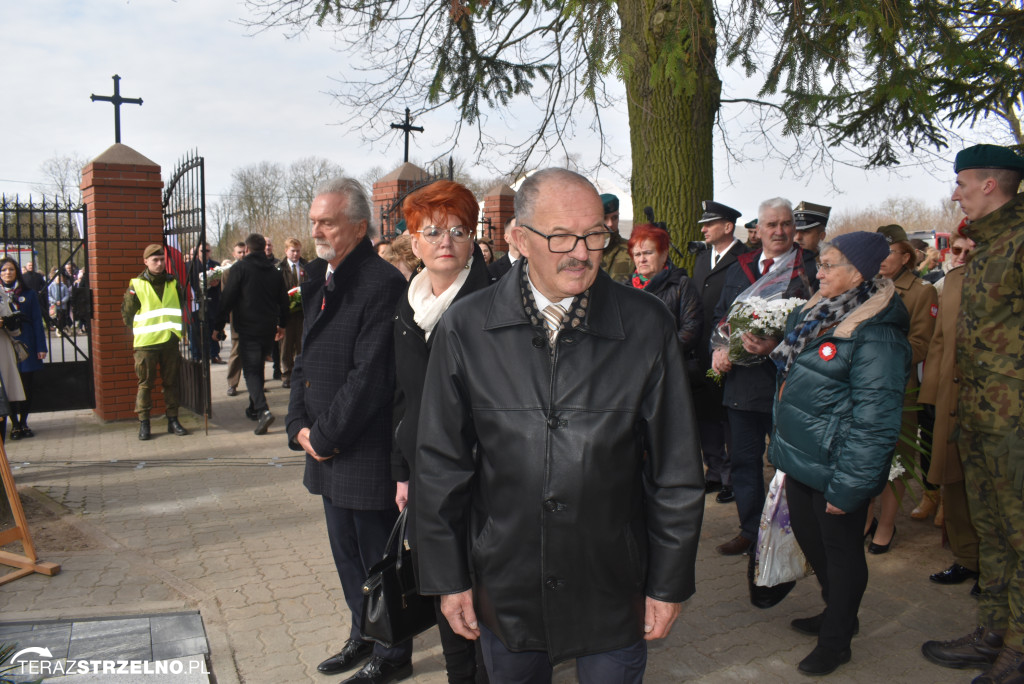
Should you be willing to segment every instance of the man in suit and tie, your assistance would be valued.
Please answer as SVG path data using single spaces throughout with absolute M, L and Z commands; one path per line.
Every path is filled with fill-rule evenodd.
M 368 661 L 344 684 L 382 684 L 411 677 L 412 640 L 387 648 L 364 639 L 359 627 L 364 597 L 360 588 L 371 565 L 381 558 L 398 513 L 390 470 L 392 400 L 394 393 L 393 316 L 407 282 L 398 270 L 377 256 L 370 240 L 371 208 L 364 188 L 354 179 L 339 178 L 319 187 L 309 213 L 318 257 L 322 258 L 307 270 L 308 280 L 300 286 L 304 317 L 302 351 L 293 367 L 287 427 L 291 447 L 307 453 L 304 484 L 310 493 L 322 497 L 331 549 L 351 616 L 351 632 L 342 650 L 317 666 L 320 673 L 331 675 L 349 671 Z
M 511 235 L 512 229 L 515 225 L 516 220 L 514 216 L 506 224 L 504 228 L 504 239 L 508 247 L 508 253 L 488 266 L 491 283 L 495 282 L 511 269 L 515 262 L 520 258 L 520 254 L 513 241 Z
M 747 247 L 733 236 L 740 212 L 726 205 L 712 201 L 704 201 L 702 215 L 698 222 L 708 248 L 697 255 L 693 273 L 693 282 L 701 294 L 704 311 L 704 323 L 701 341 L 698 346 L 698 357 L 704 372 L 711 368 L 710 338 L 717 322 L 713 315 L 725 283 L 725 274 L 729 266 L 736 262 L 738 256 L 748 251 Z M 728 448 L 730 441 L 726 411 L 722 403 L 722 387 L 717 383 L 704 377 L 701 385 L 695 388 L 695 402 L 703 456 L 706 467 L 706 492 L 718 492 L 716 499 L 719 503 L 729 503 L 735 500 L 732 488 Z
M 301 342 L 303 323 L 303 313 L 301 304 L 290 308 L 284 337 L 279 344 L 280 354 L 280 363 L 282 378 L 282 388 L 289 388 L 295 356 L 301 352 Z M 301 241 L 291 236 L 285 242 L 286 249 L 285 253 L 286 257 L 277 265 L 284 279 L 286 288 L 289 292 L 307 279 L 306 268 L 307 263 L 301 256 Z

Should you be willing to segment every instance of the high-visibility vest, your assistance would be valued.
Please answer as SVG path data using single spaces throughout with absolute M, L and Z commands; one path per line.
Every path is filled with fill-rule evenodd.
M 169 281 L 165 284 L 162 301 L 157 295 L 151 283 L 143 278 L 134 278 L 130 282 L 142 306 L 133 319 L 134 347 L 138 348 L 154 346 L 169 341 L 173 334 L 180 338 L 182 334 L 182 312 L 174 281 Z

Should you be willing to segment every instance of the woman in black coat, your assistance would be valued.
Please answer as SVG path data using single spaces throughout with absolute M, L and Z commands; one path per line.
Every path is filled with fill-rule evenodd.
M 423 262 L 423 269 L 411 278 L 406 294 L 400 299 L 395 316 L 396 392 L 392 465 L 392 474 L 397 483 L 396 503 L 401 511 L 407 504 L 415 505 L 408 488 L 414 463 L 420 403 L 431 345 L 431 334 L 442 315 L 455 300 L 490 285 L 489 275 L 483 255 L 474 242 L 479 206 L 472 193 L 462 185 L 449 181 L 438 181 L 409 195 L 403 203 L 403 212 L 411 237 L 413 253 Z M 479 667 L 474 643 L 454 633 L 441 613 L 439 597 L 435 604 L 448 678 L 451 684 L 469 684 L 486 680 L 483 667 Z M 416 553 L 414 530 L 411 543 Z
M 701 376 L 696 348 L 700 340 L 703 326 L 703 307 L 700 294 L 684 269 L 676 268 L 668 259 L 670 243 L 668 233 L 652 223 L 635 225 L 627 245 L 636 268 L 630 281 L 633 287 L 655 295 L 666 304 L 676 321 L 677 338 L 686 363 L 692 386 Z

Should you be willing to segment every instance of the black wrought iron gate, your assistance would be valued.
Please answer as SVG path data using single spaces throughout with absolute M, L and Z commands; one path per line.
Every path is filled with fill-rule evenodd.
M 42 199 L 38 202 L 0 196 L 0 256 L 9 256 L 21 265 L 24 285 L 37 292 L 44 325 L 48 352 L 41 369 L 32 374 L 29 388 L 32 412 L 42 412 L 96 407 L 91 358 L 91 294 L 85 269 L 87 224 L 84 206 L 66 199 Z M 31 262 L 32 271 L 25 270 Z
M 183 291 L 186 328 L 180 347 L 182 357 L 180 398 L 181 404 L 198 414 L 208 417 L 212 415 L 210 377 L 211 337 L 211 323 L 216 313 L 216 304 L 219 297 L 219 286 L 207 286 L 209 267 L 206 236 L 204 168 L 204 159 L 193 152 L 180 161 L 166 185 L 163 199 L 164 239 L 167 256 L 167 267 L 180 283 Z

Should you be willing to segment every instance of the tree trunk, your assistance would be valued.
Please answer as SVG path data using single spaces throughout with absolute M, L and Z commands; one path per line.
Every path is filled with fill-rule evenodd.
M 619 0 L 617 5 L 621 23 L 620 46 L 622 77 L 626 87 L 632 154 L 632 177 L 631 186 L 635 225 L 645 222 L 643 208 L 649 206 L 653 208 L 656 220 L 667 222 L 673 242 L 686 256 L 684 260 L 672 253 L 674 263 L 692 270 L 693 257 L 685 251 L 687 241 L 703 239 L 696 222 L 701 214 L 701 201 L 713 199 L 713 128 L 720 102 L 721 85 L 715 66 L 716 45 L 714 9 L 711 0 Z

